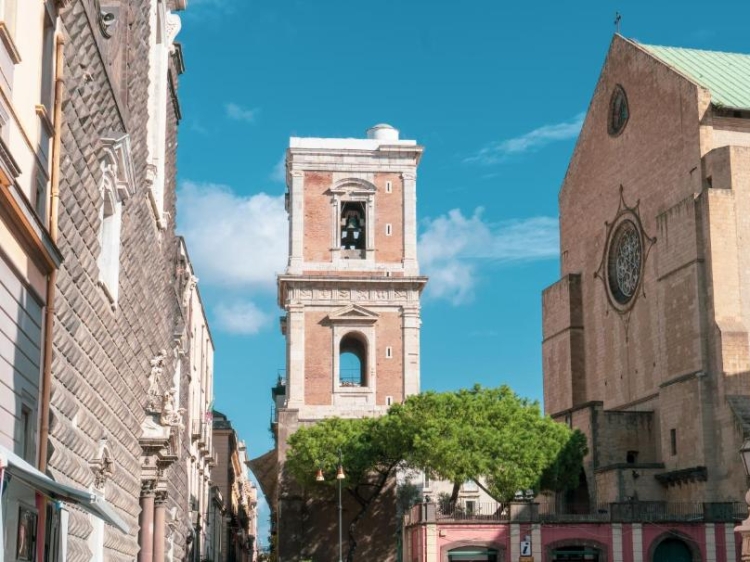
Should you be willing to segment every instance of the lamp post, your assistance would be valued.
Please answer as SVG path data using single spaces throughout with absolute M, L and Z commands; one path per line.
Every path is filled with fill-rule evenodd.
M 740 533 L 742 538 L 741 555 L 742 562 L 750 562 L 750 488 L 745 495 L 745 501 L 748 507 L 748 517 L 741 522 L 739 526 L 735 527 L 734 531 Z M 740 453 L 745 471 L 746 475 L 750 477 L 750 439 L 745 441 L 740 449 Z
M 343 562 L 342 551 L 342 481 L 346 478 L 343 467 L 342 456 L 340 448 L 338 451 L 338 463 L 336 475 L 338 499 L 338 532 L 339 562 Z M 321 482 L 325 480 L 323 473 L 322 468 L 319 468 L 316 474 L 316 481 Z

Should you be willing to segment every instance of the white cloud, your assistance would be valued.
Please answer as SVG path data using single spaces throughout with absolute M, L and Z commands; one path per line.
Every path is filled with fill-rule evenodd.
M 234 103 L 227 103 L 225 106 L 226 113 L 229 118 L 234 120 L 247 122 L 248 123 L 253 123 L 258 112 L 258 108 L 250 109 L 246 108 Z
M 519 220 L 506 221 L 495 224 L 483 221 L 481 208 L 476 208 L 472 216 L 467 217 L 458 209 L 453 209 L 445 215 L 426 220 L 419 241 L 419 259 L 421 267 L 430 278 L 428 294 L 435 298 L 448 300 L 455 304 L 471 301 L 479 275 L 481 261 L 499 263 L 548 259 L 556 257 L 559 251 L 557 219 L 550 217 L 535 217 Z
M 273 320 L 274 316 L 261 310 L 252 301 L 246 301 L 238 300 L 231 303 L 221 302 L 214 308 L 213 312 L 217 323 L 217 327 L 225 332 L 242 335 L 252 335 L 258 333 L 261 329 L 269 324 Z
M 238 196 L 227 186 L 186 181 L 181 184 L 178 199 L 178 216 L 179 228 L 188 242 L 189 251 L 199 278 L 204 282 L 220 286 L 258 290 L 274 290 L 276 274 L 285 268 L 288 250 L 288 225 L 283 196 L 273 196 L 263 193 L 247 196 Z
M 272 181 L 280 183 L 286 183 L 286 152 L 275 165 L 271 173 L 270 178 Z
M 510 156 L 537 150 L 553 142 L 567 140 L 577 137 L 581 129 L 585 115 L 584 113 L 580 113 L 570 120 L 564 122 L 542 126 L 517 137 L 489 143 L 476 154 L 465 159 L 465 162 L 475 162 L 486 165 L 498 163 L 503 161 Z

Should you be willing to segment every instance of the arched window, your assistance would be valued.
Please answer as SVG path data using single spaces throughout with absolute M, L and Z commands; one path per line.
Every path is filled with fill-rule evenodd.
M 341 231 L 341 248 L 347 250 L 364 250 L 366 246 L 365 240 L 366 236 L 365 219 L 366 215 L 364 202 L 349 201 L 342 204 L 341 209 L 340 225 Z
M 367 386 L 366 374 L 367 370 L 367 348 L 365 340 L 361 335 L 355 333 L 351 333 L 344 336 L 341 340 L 339 348 L 339 382 L 341 386 L 347 386 L 362 387 Z

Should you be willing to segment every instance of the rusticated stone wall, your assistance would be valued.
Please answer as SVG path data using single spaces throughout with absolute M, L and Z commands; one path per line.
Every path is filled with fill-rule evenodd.
M 59 246 L 66 260 L 59 272 L 55 308 L 53 375 L 49 468 L 56 480 L 86 488 L 94 488 L 94 474 L 90 467 L 104 438 L 114 463 L 114 472 L 102 487 L 106 499 L 131 528 L 127 535 L 106 524 L 104 532 L 105 560 L 133 562 L 138 555 L 138 526 L 142 452 L 139 442 L 152 360 L 161 351 L 167 351 L 163 375 L 158 383 L 162 394 L 172 386 L 177 359 L 175 339 L 180 325 L 180 302 L 174 285 L 177 242 L 174 231 L 175 203 L 175 164 L 177 109 L 171 96 L 167 95 L 167 148 L 164 210 L 171 216 L 165 230 L 159 230 L 149 198 L 147 178 L 148 60 L 151 0 L 123 0 L 119 3 L 115 31 L 109 39 L 101 33 L 93 0 L 69 1 L 60 14 L 65 44 L 65 81 L 59 215 Z M 112 132 L 128 134 L 133 176 L 131 195 L 123 205 L 120 244 L 119 296 L 113 305 L 99 283 L 101 181 L 101 139 Z M 163 475 L 168 483 L 167 522 L 174 523 L 174 558 L 182 558 L 188 526 L 184 448 L 180 448 L 177 461 Z M 72 562 L 91 560 L 92 517 L 71 508 L 67 559 Z M 173 83 L 176 87 L 176 67 L 172 64 Z

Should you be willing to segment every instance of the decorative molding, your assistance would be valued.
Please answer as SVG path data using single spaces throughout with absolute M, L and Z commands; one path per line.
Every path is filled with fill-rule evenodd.
M 111 131 L 106 133 L 100 140 L 104 154 L 102 161 L 102 165 L 112 172 L 114 178 L 118 199 L 121 201 L 125 201 L 131 197 L 135 192 L 135 184 L 129 134 L 120 132 Z
M 19 64 L 22 60 L 19 52 L 5 23 L 6 22 L 0 21 L 0 40 L 5 48 L 11 60 L 15 64 Z
M 37 104 L 35 107 L 35 111 L 47 133 L 51 136 L 55 135 L 54 134 L 54 126 L 45 106 L 41 104 Z

